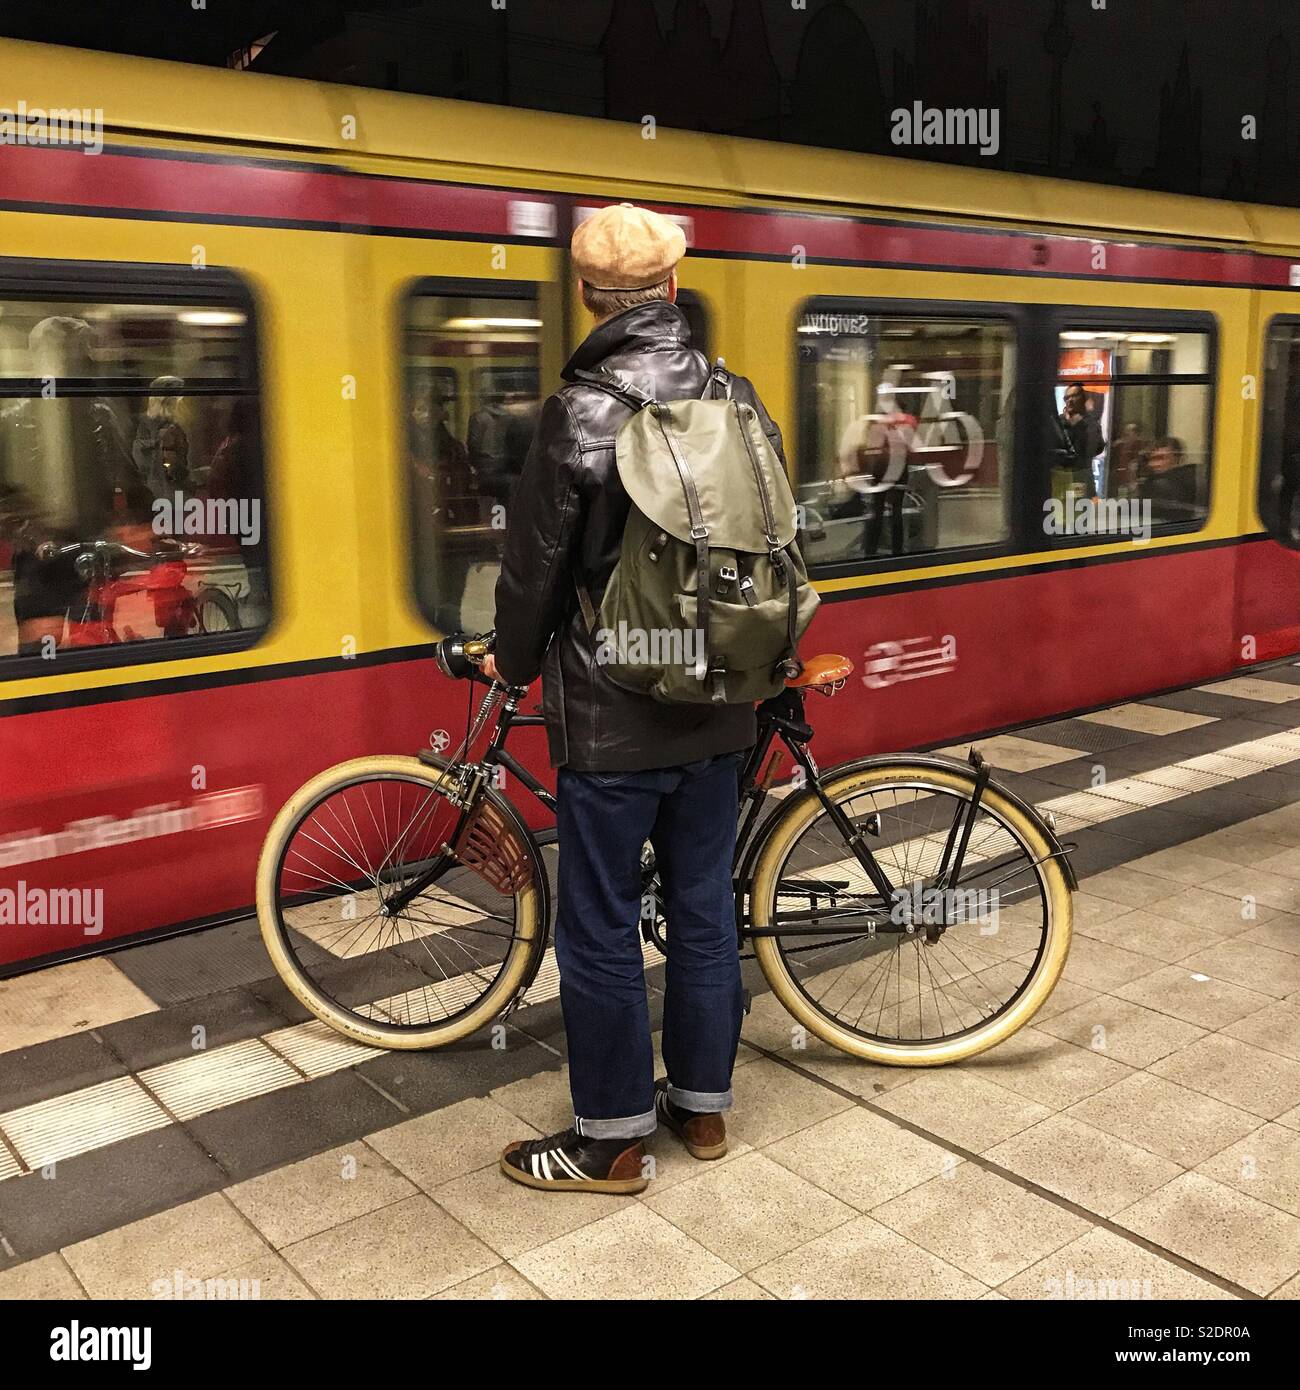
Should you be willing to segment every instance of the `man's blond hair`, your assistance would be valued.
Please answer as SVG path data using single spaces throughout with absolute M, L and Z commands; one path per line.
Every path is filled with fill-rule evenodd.
M 582 281 L 582 297 L 585 307 L 599 320 L 639 305 L 667 299 L 671 275 L 659 283 L 645 288 L 624 290 L 597 289 Z

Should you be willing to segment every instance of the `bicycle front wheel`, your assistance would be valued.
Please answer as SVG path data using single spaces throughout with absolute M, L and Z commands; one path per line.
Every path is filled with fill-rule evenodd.
M 237 603 L 232 596 L 218 589 L 201 588 L 195 598 L 199 630 L 204 633 L 215 633 L 240 630 L 242 626 Z
M 532 977 L 546 938 L 544 869 L 534 843 L 502 798 L 485 789 L 469 833 L 461 826 L 459 809 L 448 798 L 454 787 L 443 771 L 413 757 L 379 756 L 355 759 L 324 771 L 299 790 L 276 816 L 263 848 L 257 872 L 257 910 L 263 939 L 277 972 L 304 1007 L 341 1034 L 361 1043 L 392 1049 L 423 1049 L 454 1043 L 496 1018 Z
M 825 807 L 810 791 L 790 800 L 761 844 L 751 880 L 748 912 L 755 954 L 775 995 L 801 1025 L 845 1053 L 878 1063 L 915 1066 L 939 1065 L 971 1057 L 1010 1036 L 1035 1015 L 1057 982 L 1068 952 L 1073 915 L 1070 887 L 1040 823 L 989 783 L 972 815 L 975 775 L 964 767 L 900 763 L 857 767 L 825 774 L 822 787 L 875 859 L 892 889 L 887 895 L 872 881 Z M 967 819 L 971 830 L 958 882 L 947 872 Z

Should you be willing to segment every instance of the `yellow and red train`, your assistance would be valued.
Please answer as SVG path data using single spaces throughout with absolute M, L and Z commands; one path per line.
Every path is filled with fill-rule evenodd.
M 822 759 L 942 742 L 1205 679 L 1300 650 L 1299 570 L 1291 512 L 1300 454 L 1300 212 L 754 142 L 451 102 L 6 42 L 0 46 L 0 294 L 0 499 L 10 498 L 0 553 L 0 881 L 0 973 L 248 911 L 256 853 L 269 816 L 307 775 L 345 756 L 456 739 L 464 700 L 435 674 L 428 643 L 446 627 L 490 622 L 493 564 L 532 410 L 585 330 L 565 250 L 583 209 L 631 198 L 681 218 L 689 235 L 682 296 L 700 343 L 753 378 L 784 431 L 808 557 L 825 600 L 807 644 L 852 653 L 861 671 L 818 739 Z M 102 114 L 102 150 L 22 130 L 15 114 L 79 107 Z M 1063 463 L 1064 390 L 1084 384 L 1085 476 Z M 102 892 L 102 913 L 27 912 L 30 889 Z M 140 559 L 156 536 L 196 548 Z M 1080 499 L 1113 503 L 1104 531 Z

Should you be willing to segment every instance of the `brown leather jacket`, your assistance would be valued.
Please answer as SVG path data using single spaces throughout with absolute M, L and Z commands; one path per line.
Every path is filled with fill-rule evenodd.
M 522 686 L 543 673 L 543 695 L 552 764 L 584 772 L 627 772 L 675 766 L 748 747 L 756 736 L 751 706 L 668 705 L 615 686 L 595 659 L 595 645 L 580 616 L 575 584 L 580 577 L 597 605 L 617 561 L 630 503 L 616 470 L 614 437 L 632 409 L 602 389 L 576 382 L 576 373 L 602 365 L 623 375 L 653 398 L 666 401 L 700 396 L 709 375 L 709 362 L 691 346 L 688 324 L 680 310 L 664 301 L 628 309 L 594 328 L 562 371 L 566 384 L 545 402 L 531 449 L 509 505 L 502 569 L 496 591 L 497 667 L 505 680 Z M 757 408 L 764 428 L 784 462 L 780 433 L 746 378 L 734 376 L 733 395 Z

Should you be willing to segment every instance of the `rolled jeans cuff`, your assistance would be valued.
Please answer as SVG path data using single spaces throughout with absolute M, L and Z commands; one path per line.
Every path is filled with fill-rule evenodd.
M 682 1109 L 702 1114 L 720 1113 L 731 1108 L 733 1104 L 733 1095 L 731 1090 L 724 1092 L 699 1092 L 683 1090 L 669 1083 L 667 1090 L 668 1097 L 672 1104 Z
M 610 1119 L 589 1119 L 575 1116 L 575 1127 L 580 1135 L 597 1139 L 634 1139 L 646 1137 L 654 1133 L 657 1127 L 658 1119 L 655 1110 L 651 1110 L 636 1116 Z

